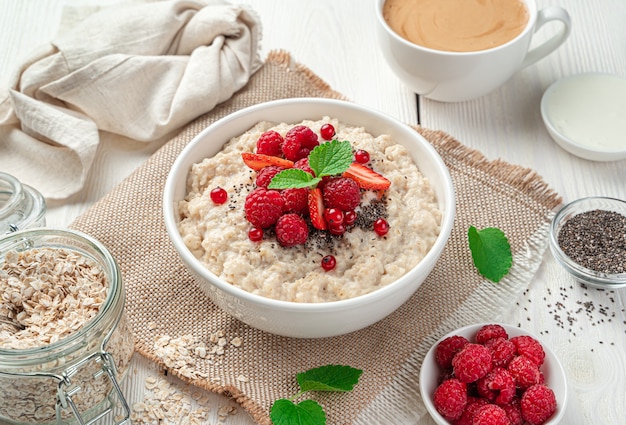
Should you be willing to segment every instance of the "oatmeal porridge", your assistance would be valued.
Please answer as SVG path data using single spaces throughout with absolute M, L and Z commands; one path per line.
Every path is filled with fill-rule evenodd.
M 362 128 L 348 126 L 335 119 L 326 117 L 318 121 L 304 121 L 296 124 L 260 122 L 244 134 L 229 141 L 219 153 L 192 166 L 187 182 L 187 196 L 178 205 L 180 217 L 179 230 L 187 247 L 209 270 L 222 279 L 249 292 L 274 299 L 298 302 L 325 302 L 347 299 L 371 292 L 396 280 L 413 268 L 429 251 L 439 234 L 442 215 L 428 179 L 421 174 L 407 150 L 387 135 L 373 137 Z M 335 235 L 317 229 L 308 222 L 309 231 L 306 243 L 286 247 L 278 243 L 272 229 L 266 229 L 263 239 L 254 243 L 248 233 L 252 226 L 244 210 L 247 196 L 254 190 L 257 172 L 246 166 L 241 158 L 243 153 L 256 151 L 257 141 L 263 133 L 273 130 L 284 136 L 293 127 L 299 125 L 308 127 L 319 136 L 320 143 L 324 143 L 321 126 L 331 123 L 335 131 L 333 139 L 350 142 L 353 151 L 365 151 L 369 154 L 367 166 L 389 180 L 390 185 L 385 191 L 360 189 L 360 205 L 355 208 L 357 219 L 344 233 Z M 222 204 L 213 201 L 210 193 L 216 186 L 226 190 L 229 198 Z M 382 236 L 373 230 L 374 222 L 381 217 L 389 225 Z M 337 266 L 328 271 L 320 266 L 322 259 L 331 254 Z

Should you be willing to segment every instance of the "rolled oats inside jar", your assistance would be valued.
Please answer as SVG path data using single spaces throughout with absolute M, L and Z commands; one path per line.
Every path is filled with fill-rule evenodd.
M 0 423 L 19 424 L 86 423 L 113 412 L 113 408 L 120 407 L 127 413 L 121 423 L 129 416 L 128 405 L 120 389 L 119 382 L 127 372 L 134 349 L 134 341 L 124 311 L 124 288 L 118 265 L 103 244 L 80 232 L 39 228 L 11 233 L 0 238 L 0 314 L 15 319 L 23 329 L 0 324 Z

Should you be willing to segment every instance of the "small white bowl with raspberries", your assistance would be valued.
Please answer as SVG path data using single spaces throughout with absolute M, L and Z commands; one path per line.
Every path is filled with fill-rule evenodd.
M 163 196 L 163 208 L 165 227 L 175 249 L 200 289 L 220 308 L 246 324 L 264 331 L 288 337 L 307 338 L 330 337 L 356 331 L 377 322 L 390 314 L 412 296 L 433 269 L 447 242 L 454 222 L 455 210 L 454 186 L 447 167 L 433 146 L 413 128 L 379 111 L 342 100 L 314 98 L 295 98 L 278 100 L 255 105 L 231 114 L 213 123 L 194 138 L 177 157 L 166 180 Z M 234 257 L 247 260 L 231 273 L 239 277 L 236 285 L 220 277 L 188 248 L 179 227 L 184 220 L 180 211 L 181 202 L 187 202 L 190 171 L 199 162 L 222 154 L 223 147 L 232 139 L 242 135 L 261 122 L 284 123 L 297 123 L 307 120 L 320 120 L 324 117 L 332 117 L 342 123 L 361 128 L 373 135 L 388 135 L 408 152 L 400 160 L 411 159 L 429 183 L 434 194 L 433 203 L 440 212 L 439 228 L 432 238 L 432 245 L 415 266 L 411 265 L 403 275 L 367 293 L 358 293 L 353 297 L 321 302 L 276 299 L 243 289 L 239 283 L 248 277 L 267 282 L 267 278 L 259 278 L 261 272 L 272 269 L 273 263 L 259 271 L 246 256 L 252 250 L 257 250 L 257 243 L 271 237 L 285 247 L 302 244 L 307 229 L 295 212 L 284 214 L 290 221 L 286 223 L 276 221 L 272 236 L 267 235 L 265 220 L 275 208 L 270 191 L 259 182 L 262 168 L 270 168 L 266 162 L 270 151 L 259 154 L 259 141 L 255 152 L 237 152 L 242 168 L 250 168 L 249 175 L 255 175 L 255 188 L 246 196 L 246 204 L 258 196 L 260 201 L 248 208 L 238 221 L 231 220 L 227 233 L 235 227 L 245 229 L 245 234 L 222 249 L 212 250 L 218 255 L 225 250 L 233 253 L 232 244 L 246 247 L 244 253 Z M 345 230 L 342 225 L 352 225 L 350 211 L 338 218 L 327 210 L 315 217 L 327 221 L 316 224 L 313 218 L 315 192 L 315 187 L 309 191 L 307 224 L 313 233 L 323 225 L 341 237 Z M 349 152 L 351 165 L 343 173 L 354 173 L 354 178 L 376 183 L 369 168 L 354 163 L 368 159 L 359 157 L 360 153 Z M 340 274 L 340 263 L 335 270 L 332 257 L 327 261 L 321 257 L 313 263 L 323 276 L 328 267 L 328 274 Z M 275 274 L 283 287 L 291 282 L 288 274 L 304 265 L 290 263 Z M 401 231 L 400 226 L 390 229 L 384 221 L 378 226 L 374 220 L 370 237 L 383 238 L 387 231 Z M 341 157 L 346 148 L 345 142 L 332 140 L 328 145 L 328 157 Z M 228 197 L 236 195 L 219 190 L 209 196 L 214 203 L 228 209 Z M 285 153 L 285 158 L 273 157 L 270 162 L 278 167 L 290 160 Z M 224 220 L 219 215 L 210 220 L 218 229 Z M 292 231 L 281 238 L 282 224 Z M 295 178 L 307 177 L 303 170 L 297 169 Z M 361 281 L 353 278 L 348 284 L 356 288 Z M 249 192 L 251 184 L 243 182 L 240 187 Z M 370 192 L 374 194 L 381 189 L 375 184 Z M 333 228 L 330 223 L 336 220 L 342 221 Z M 320 127 L 320 138 L 328 140 Z M 346 202 L 349 197 L 341 195 L 340 200 Z M 220 232 L 214 236 L 217 240 L 223 236 Z M 245 205 L 241 198 L 236 207 Z M 298 161 L 292 161 L 294 171 Z M 276 174 L 269 181 L 276 182 Z M 350 188 L 343 187 L 341 194 Z M 313 160 L 312 150 L 308 159 Z
M 499 323 L 480 323 L 466 326 L 445 335 L 434 344 L 425 357 L 420 372 L 420 391 L 427 410 L 437 424 L 472 425 L 556 425 L 563 416 L 567 400 L 567 384 L 564 370 L 555 354 L 534 335 L 517 327 Z

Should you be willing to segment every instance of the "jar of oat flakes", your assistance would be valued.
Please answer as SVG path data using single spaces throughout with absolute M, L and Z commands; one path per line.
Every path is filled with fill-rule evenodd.
M 124 313 L 125 292 L 119 267 L 107 249 L 98 241 L 80 232 L 39 228 L 10 233 L 0 237 L 0 314 L 18 321 L 16 326 L 0 323 L 0 424 L 91 424 L 110 414 L 119 425 L 128 421 L 130 410 L 119 385 L 128 369 L 134 349 L 134 341 Z
M 41 227 L 45 225 L 45 221 L 46 203 L 41 193 L 32 187 L 21 183 L 18 179 L 7 173 L 0 172 L 0 236 L 17 230 L 36 227 Z

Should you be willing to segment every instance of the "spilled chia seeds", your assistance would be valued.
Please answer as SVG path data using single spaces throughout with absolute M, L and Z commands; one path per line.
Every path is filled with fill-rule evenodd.
M 626 310 L 619 301 L 619 296 L 615 290 L 596 288 L 591 288 L 584 284 L 564 286 L 557 289 L 545 288 L 544 294 L 541 299 L 530 299 L 528 289 L 523 292 L 524 300 L 520 299 L 516 304 L 526 315 L 526 321 L 532 321 L 531 305 L 538 302 L 544 305 L 553 321 L 557 328 L 567 332 L 569 342 L 578 337 L 584 335 L 584 330 L 589 326 L 594 327 L 618 325 L 626 335 Z M 601 345 L 616 346 L 615 341 L 597 340 L 597 344 Z M 550 333 L 548 329 L 544 329 L 538 334 L 545 335 Z M 517 327 L 522 327 L 522 323 L 518 323 Z M 622 344 L 623 340 L 618 341 Z

